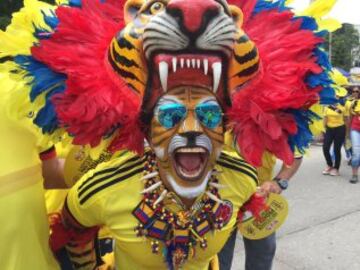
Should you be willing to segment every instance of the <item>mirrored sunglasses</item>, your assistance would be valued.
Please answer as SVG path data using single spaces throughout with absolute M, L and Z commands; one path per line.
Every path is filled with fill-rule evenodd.
M 196 118 L 200 121 L 202 125 L 210 129 L 214 129 L 214 128 L 218 127 L 221 122 L 223 113 L 222 112 L 221 107 L 217 104 L 209 102 L 204 102 L 206 103 L 201 103 L 196 106 L 195 110 Z M 159 107 L 158 116 L 158 122 L 164 127 L 168 129 L 173 128 L 183 120 L 184 120 L 187 115 L 187 108 L 182 104 L 166 104 Z

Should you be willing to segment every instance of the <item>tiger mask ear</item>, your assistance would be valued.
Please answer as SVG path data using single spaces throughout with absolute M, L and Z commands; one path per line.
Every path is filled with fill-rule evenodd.
M 127 24 L 134 20 L 134 19 L 138 13 L 145 1 L 146 0 L 127 0 L 124 7 L 124 19 L 126 24 Z
M 240 28 L 242 27 L 243 21 L 243 17 L 244 17 L 242 12 L 241 9 L 236 6 L 232 5 L 229 5 L 229 9 L 232 17 L 236 25 Z

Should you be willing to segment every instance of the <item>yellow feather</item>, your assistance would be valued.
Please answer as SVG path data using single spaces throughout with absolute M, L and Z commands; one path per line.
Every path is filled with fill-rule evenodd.
M 296 12 L 296 15 L 301 16 L 307 16 L 315 18 L 319 26 L 319 31 L 326 30 L 330 32 L 332 32 L 340 28 L 341 28 L 341 23 L 338 21 L 334 19 L 324 18 L 331 11 L 335 4 L 336 4 L 337 0 L 316 0 L 309 5 L 309 7 L 302 11 L 298 12 Z
M 69 1 L 67 0 L 56 0 L 56 4 L 59 5 L 68 4 Z
M 342 25 L 338 20 L 329 18 L 328 19 L 324 19 L 318 20 L 319 29 L 322 30 L 326 30 L 330 32 L 333 32 L 342 27 Z
M 335 4 L 336 4 L 337 0 L 316 0 L 310 4 L 308 8 L 307 8 L 299 14 L 303 16 L 310 16 L 317 19 L 326 16 L 331 11 Z
M 36 0 L 24 0 L 24 7 L 18 12 L 14 13 L 12 17 L 11 24 L 7 27 L 5 32 L 0 30 L 0 57 L 10 56 L 14 56 L 20 54 L 29 55 L 31 46 L 37 41 L 33 34 L 35 30 L 34 25 L 45 29 L 50 30 L 44 21 L 43 14 L 40 12 L 43 11 L 47 14 L 50 14 L 50 10 L 54 8 L 50 5 Z
M 332 85 L 335 90 L 337 96 L 341 97 L 345 97 L 347 94 L 347 90 L 342 86 L 348 85 L 349 83 L 348 79 L 340 72 L 335 68 L 330 72 L 331 79 L 334 81 L 334 84 Z
M 323 106 L 319 104 L 315 104 L 309 109 L 316 114 L 322 118 L 318 120 L 314 120 L 312 124 L 310 126 L 310 130 L 313 135 L 316 136 L 320 135 L 323 131 L 324 133 L 324 127 L 322 117 L 323 119 Z

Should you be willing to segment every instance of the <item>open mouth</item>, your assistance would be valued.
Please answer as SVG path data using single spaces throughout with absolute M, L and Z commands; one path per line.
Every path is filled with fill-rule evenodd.
M 204 172 L 207 164 L 209 155 L 208 151 L 203 148 L 199 147 L 195 147 L 191 148 L 179 148 L 175 151 L 173 155 L 174 167 L 176 172 L 181 179 L 188 181 L 196 181 L 200 179 Z
M 218 56 L 201 54 L 181 54 L 173 55 L 164 53 L 156 55 L 154 59 L 154 63 L 158 72 L 158 81 L 155 80 L 155 87 L 157 83 L 166 93 L 170 89 L 174 88 L 178 86 L 183 86 L 187 85 L 204 87 L 211 90 L 215 93 L 222 88 L 222 77 L 223 67 L 222 58 Z

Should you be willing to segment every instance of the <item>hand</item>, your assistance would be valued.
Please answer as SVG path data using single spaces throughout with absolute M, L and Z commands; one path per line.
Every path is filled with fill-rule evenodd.
M 263 196 L 263 197 L 267 197 L 272 193 L 280 194 L 282 191 L 282 190 L 278 184 L 277 182 L 273 181 L 268 181 L 264 183 L 259 187 L 257 192 Z

